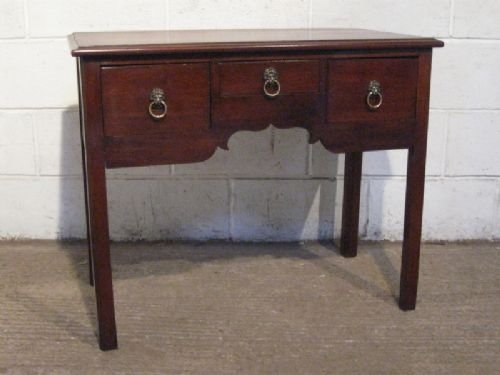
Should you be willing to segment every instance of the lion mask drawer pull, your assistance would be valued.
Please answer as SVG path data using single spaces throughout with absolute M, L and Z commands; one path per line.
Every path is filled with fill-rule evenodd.
M 152 118 L 157 119 L 161 119 L 165 117 L 167 113 L 167 107 L 165 95 L 163 90 L 159 88 L 155 88 L 151 91 L 150 96 L 149 113 Z
M 264 71 L 263 77 L 265 82 L 264 83 L 263 90 L 265 95 L 270 98 L 274 98 L 280 94 L 280 88 L 279 77 L 278 73 L 276 69 L 272 67 L 267 67 Z
M 375 80 L 373 80 L 369 83 L 367 96 L 366 98 L 366 102 L 370 110 L 375 110 L 379 109 L 382 104 L 383 100 L 382 91 L 381 86 L 379 82 Z

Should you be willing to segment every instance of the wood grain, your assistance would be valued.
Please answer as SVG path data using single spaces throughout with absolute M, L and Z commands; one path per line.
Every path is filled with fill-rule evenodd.
M 103 67 L 101 72 L 104 121 L 105 136 L 118 136 L 160 134 L 178 130 L 209 129 L 209 69 L 207 63 L 179 64 L 169 64 L 116 67 Z M 156 120 L 149 114 L 150 94 L 155 87 L 163 90 L 166 96 L 167 114 L 163 119 Z
M 328 84 L 328 123 L 339 123 L 358 122 L 372 123 L 372 126 L 383 127 L 386 121 L 408 121 L 416 118 L 416 106 L 418 67 L 418 58 L 347 58 L 345 59 L 331 59 L 329 63 Z M 382 105 L 376 110 L 370 110 L 366 102 L 369 84 L 373 80 L 378 81 L 381 85 L 383 100 Z

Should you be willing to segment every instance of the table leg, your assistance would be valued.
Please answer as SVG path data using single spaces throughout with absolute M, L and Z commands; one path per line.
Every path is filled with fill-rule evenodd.
M 109 234 L 104 146 L 103 142 L 104 136 L 103 132 L 100 90 L 100 73 L 101 67 L 99 62 L 89 61 L 82 63 L 79 57 L 78 62 L 82 149 L 82 153 L 84 169 L 84 185 L 86 192 L 86 207 L 91 267 L 91 282 L 93 278 L 96 299 L 99 339 L 99 345 L 102 350 L 117 349 L 117 341 L 115 317 L 109 239 Z
M 87 185 L 87 208 L 89 216 L 89 231 L 91 255 L 93 266 L 94 285 L 96 297 L 99 337 L 99 345 L 102 350 L 109 350 L 117 348 L 117 341 L 112 280 L 109 238 L 108 216 L 107 207 L 107 196 L 104 164 L 90 158 L 87 159 L 86 169 Z
M 419 55 L 419 72 L 417 110 L 417 122 L 415 130 L 415 142 L 408 152 L 404 226 L 400 288 L 399 306 L 403 310 L 414 310 L 416 305 L 419 270 L 420 246 L 421 240 L 425 177 L 425 169 L 429 107 L 430 79 L 432 52 L 428 51 Z
M 355 257 L 357 254 L 359 219 L 360 193 L 362 169 L 362 152 L 352 152 L 346 153 L 345 158 L 344 186 L 343 199 L 341 241 L 340 252 L 345 257 Z
M 408 160 L 406 190 L 405 205 L 404 231 L 401 272 L 399 305 L 402 310 L 411 310 L 415 309 L 416 303 L 419 267 L 420 248 L 422 225 L 422 218 L 424 194 L 425 174 L 425 160 L 426 146 L 424 142 L 409 149 L 408 154 Z

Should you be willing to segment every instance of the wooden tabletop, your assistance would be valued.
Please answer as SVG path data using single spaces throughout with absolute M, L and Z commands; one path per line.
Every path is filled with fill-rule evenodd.
M 404 48 L 427 48 L 443 46 L 443 42 L 433 38 L 407 35 L 359 29 L 245 29 L 235 30 L 186 30 L 152 31 L 108 32 L 83 32 L 75 33 L 69 36 L 70 45 L 73 56 L 91 56 L 176 53 L 197 52 L 223 52 L 232 51 L 237 52 L 295 50 L 326 50 Z

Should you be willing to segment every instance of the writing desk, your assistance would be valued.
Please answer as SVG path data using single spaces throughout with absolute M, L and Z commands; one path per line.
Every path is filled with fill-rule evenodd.
M 310 143 L 320 142 L 328 151 L 346 154 L 340 253 L 353 258 L 357 251 L 362 152 L 370 150 L 409 149 L 399 305 L 402 310 L 413 310 L 416 304 L 423 200 L 432 48 L 444 46 L 440 40 L 357 29 L 307 29 L 303 30 L 246 30 L 77 33 L 70 36 L 72 55 L 77 57 L 83 162 L 90 265 L 90 281 L 95 285 L 100 349 L 115 349 L 117 344 L 111 269 L 105 168 L 200 162 L 209 158 L 218 147 L 226 149 L 230 136 L 238 130 L 261 130 L 272 124 L 278 128 L 302 127 L 308 130 Z

